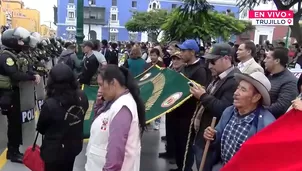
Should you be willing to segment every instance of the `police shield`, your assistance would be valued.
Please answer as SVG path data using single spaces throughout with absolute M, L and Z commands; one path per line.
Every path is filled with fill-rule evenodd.
M 46 68 L 49 70 L 51 70 L 53 66 L 53 63 L 50 57 L 49 58 L 50 60 L 45 63 Z
M 56 57 L 52 59 L 52 63 L 54 67 L 56 65 L 58 61 L 57 57 Z
M 20 95 L 20 105 L 21 109 L 22 121 L 23 123 L 28 122 L 32 120 L 34 120 L 35 116 L 34 114 L 35 102 L 35 97 L 34 82 L 30 81 L 25 81 L 27 82 L 21 82 L 19 83 Z
M 41 77 L 41 79 L 40 83 L 35 86 L 36 97 L 38 109 L 41 110 L 41 108 L 45 98 L 45 90 L 44 77 Z

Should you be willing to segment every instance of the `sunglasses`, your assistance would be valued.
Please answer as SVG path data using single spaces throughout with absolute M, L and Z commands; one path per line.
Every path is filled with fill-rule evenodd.
M 220 59 L 221 58 L 217 58 L 215 59 L 206 59 L 206 63 L 208 63 L 209 65 L 209 63 L 213 65 L 215 65 L 216 61 Z

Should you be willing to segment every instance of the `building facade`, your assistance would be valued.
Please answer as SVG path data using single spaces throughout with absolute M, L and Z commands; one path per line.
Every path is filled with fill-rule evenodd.
M 23 27 L 28 30 L 32 32 L 40 32 L 40 13 L 37 9 L 32 9 L 24 8 L 24 3 L 20 0 L 1 0 L 1 11 L 0 16 L 1 18 L 0 23 L 1 21 L 1 26 L 4 25 L 8 26 L 10 28 Z M 5 18 L 3 23 L 2 18 L 4 14 Z
M 132 11 L 149 11 L 153 9 L 163 9 L 170 10 L 179 6 L 183 2 L 180 0 L 108 0 L 104 1 L 90 0 L 84 0 L 84 30 L 85 40 L 92 39 L 100 39 L 98 40 L 106 39 L 112 41 L 130 41 L 128 40 L 137 41 L 146 41 L 147 33 L 138 33 L 128 32 L 125 26 L 126 22 L 131 19 L 132 15 Z M 75 39 L 76 31 L 76 10 L 77 0 L 58 0 L 57 3 L 57 35 L 65 39 Z M 228 9 L 234 13 L 236 17 L 239 17 L 239 9 L 236 5 L 236 0 L 208 0 L 209 3 L 213 5 L 215 10 L 219 12 L 225 11 Z
M 45 38 L 56 37 L 56 30 L 51 29 L 50 27 L 44 24 L 43 23 L 40 27 L 41 33 L 40 31 L 41 37 Z

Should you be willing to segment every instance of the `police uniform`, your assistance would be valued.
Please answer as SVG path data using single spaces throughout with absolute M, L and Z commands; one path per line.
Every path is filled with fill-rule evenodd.
M 21 64 L 17 56 L 17 54 L 21 51 L 23 46 L 29 41 L 29 37 L 24 37 L 27 30 L 19 27 L 20 28 L 6 30 L 2 35 L 1 39 L 4 46 L 2 51 L 0 54 L 0 105 L 2 114 L 7 116 L 8 122 L 8 129 L 7 133 L 8 139 L 8 147 L 7 158 L 13 162 L 22 163 L 23 155 L 19 151 L 19 147 L 22 142 L 22 130 L 21 111 L 20 94 L 19 83 L 25 81 L 35 81 L 36 78 L 34 74 L 30 74 L 21 70 L 26 67 L 20 67 Z

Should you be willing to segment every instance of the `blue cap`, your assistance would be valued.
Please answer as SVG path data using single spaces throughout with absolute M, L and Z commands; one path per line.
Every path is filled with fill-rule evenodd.
M 198 53 L 200 49 L 199 48 L 198 44 L 197 44 L 196 40 L 192 39 L 188 39 L 190 40 L 187 40 L 181 44 L 176 45 L 176 47 L 177 47 L 182 50 L 193 50 L 197 53 Z

